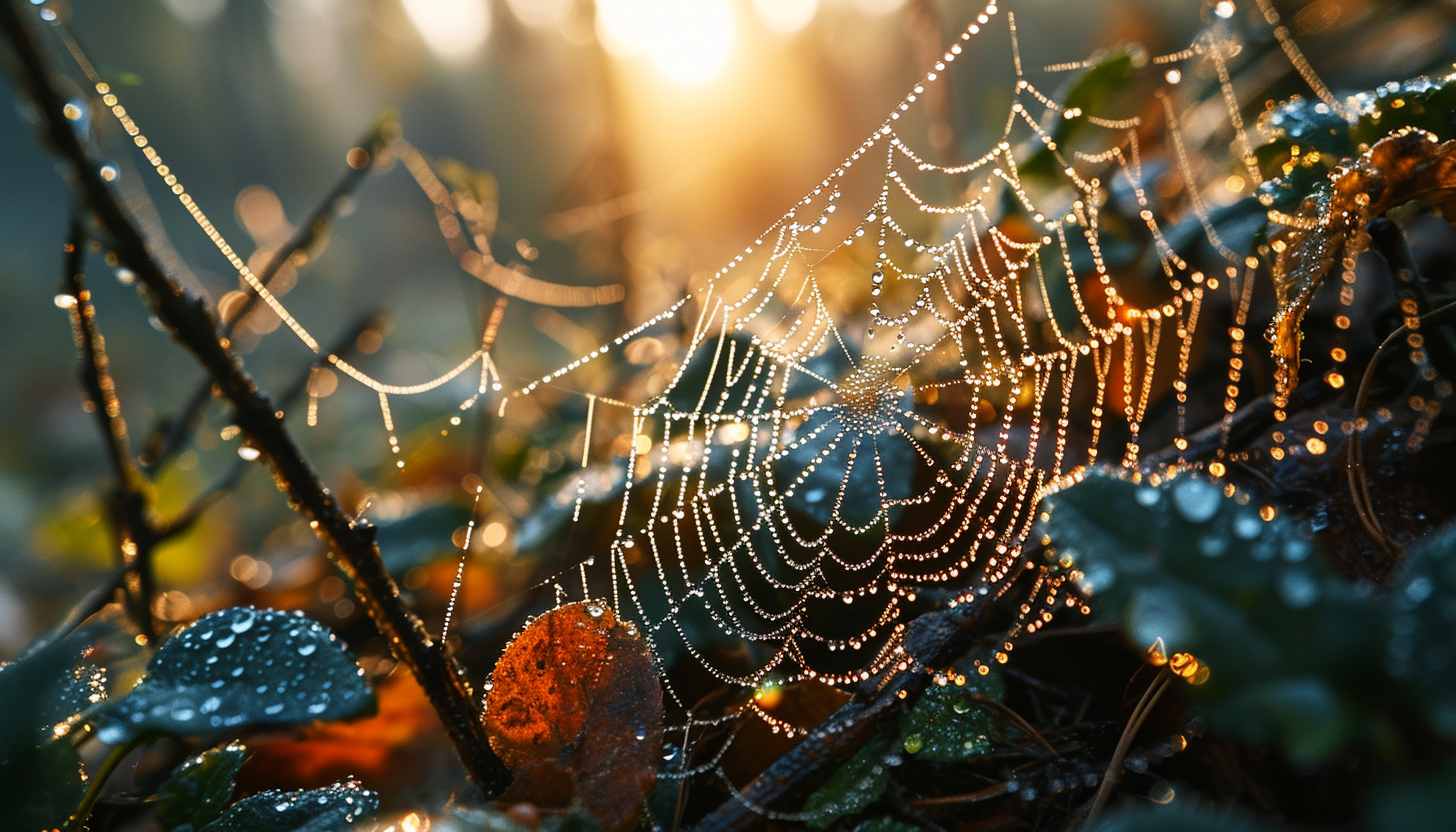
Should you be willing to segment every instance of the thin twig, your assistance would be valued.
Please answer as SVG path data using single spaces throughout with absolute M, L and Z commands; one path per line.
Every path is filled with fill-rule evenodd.
M 275 252 L 258 275 L 259 281 L 267 288 L 277 274 L 295 255 L 313 248 L 329 229 L 343 202 L 353 194 L 372 171 L 380 150 L 387 144 L 395 121 L 384 115 L 358 143 L 366 152 L 367 158 L 361 166 L 349 168 L 288 242 Z M 167 429 L 165 439 L 159 452 L 148 463 L 149 469 L 158 469 L 179 452 L 194 432 L 212 396 L 213 381 L 210 376 L 204 378 L 190 396 L 182 412 Z M 224 337 L 230 336 L 237 324 L 246 318 L 260 300 L 257 292 L 249 292 L 244 302 L 228 319 L 219 321 L 219 329 Z
M 118 482 L 107 501 L 117 545 L 118 559 L 123 568 L 128 612 L 144 635 L 150 637 L 156 634 L 151 608 L 154 585 L 150 556 L 157 542 L 146 479 L 133 460 L 125 421 L 122 417 L 104 341 L 95 324 L 95 309 L 84 280 L 85 251 L 89 238 L 79 216 L 72 216 L 65 260 L 64 286 L 72 299 L 70 317 L 80 359 L 80 380 L 91 411 L 94 415 Z
M 193 354 L 234 409 L 235 422 L 272 468 L 276 483 L 325 544 L 338 565 L 354 582 L 359 601 L 389 643 L 396 657 L 411 670 L 430 699 L 471 779 L 488 797 L 498 795 L 510 781 L 510 775 L 490 747 L 473 694 L 452 657 L 436 648 L 419 619 L 404 607 L 397 586 L 384 565 L 371 523 L 354 523 L 329 492 L 284 427 L 272 402 L 260 392 L 237 356 L 229 350 L 203 302 L 187 294 L 151 257 L 143 237 L 100 173 L 101 163 L 90 156 L 63 113 L 65 98 L 56 87 L 38 42 L 13 2 L 0 2 L 0 26 L 18 56 L 18 82 L 32 97 L 43 120 L 44 135 L 68 165 L 77 193 L 109 236 L 118 259 L 136 274 L 157 317 L 183 347 Z
M 96 587 L 67 612 L 66 616 L 27 648 L 28 652 L 35 653 L 71 634 L 86 621 L 110 604 L 117 594 L 125 589 L 125 582 L 129 569 L 124 566 L 115 570 L 102 585 Z
M 936 807 L 981 802 L 999 797 L 1009 793 L 1009 783 L 1003 782 L 974 792 L 955 795 L 914 799 L 906 801 L 906 805 L 917 808 Z
M 994 709 L 1010 720 L 1019 728 L 1054 756 L 1060 756 L 1059 752 L 1028 722 L 1019 714 L 1004 704 L 980 693 L 971 693 L 969 698 Z
M 186 531 L 209 509 L 236 486 L 248 468 L 249 462 L 240 458 L 232 464 L 227 473 L 202 492 L 184 509 L 176 516 L 159 527 L 157 533 L 159 540 L 166 540 Z M 347 359 L 356 347 L 361 332 L 380 326 L 386 315 L 381 310 L 373 310 L 348 327 L 326 353 Z M 285 409 L 307 392 L 309 380 L 314 370 L 324 364 L 323 359 L 310 363 L 303 373 L 285 390 L 280 399 L 280 403 Z
M 1383 340 L 1367 364 L 1353 406 L 1352 420 L 1356 427 L 1347 445 L 1347 476 L 1352 498 L 1360 520 L 1374 540 L 1390 555 L 1399 556 L 1402 549 L 1384 530 L 1375 511 L 1364 469 L 1361 421 L 1379 360 L 1385 351 L 1412 330 L 1404 323 Z M 1420 316 L 1417 320 L 1422 324 L 1442 319 L 1456 310 L 1456 300 Z
M 1123 761 L 1132 743 L 1149 715 L 1173 679 L 1172 675 L 1164 670 L 1149 686 L 1130 715 L 1128 723 L 1120 738 L 1092 804 L 1083 823 L 1083 827 L 1088 827 L 1106 804 L 1120 776 Z

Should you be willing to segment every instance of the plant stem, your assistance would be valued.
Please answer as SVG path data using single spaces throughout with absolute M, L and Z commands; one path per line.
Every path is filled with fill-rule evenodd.
M 114 747 L 90 781 L 87 791 L 70 819 L 64 827 L 64 832 L 77 832 L 83 828 L 91 813 L 106 783 L 119 765 L 131 751 L 143 744 L 144 740 L 135 740 L 127 744 Z

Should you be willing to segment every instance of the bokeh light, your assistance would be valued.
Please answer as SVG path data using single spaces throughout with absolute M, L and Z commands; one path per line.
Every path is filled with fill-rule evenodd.
M 490 11 L 484 0 L 403 0 L 403 6 L 409 18 L 431 50 L 443 60 L 458 61 L 469 58 L 478 50 L 489 34 L 491 24 Z
M 716 76 L 725 65 L 734 45 L 735 23 L 733 12 L 725 0 L 694 0 L 687 2 L 668 0 L 602 0 L 598 5 L 598 29 L 603 44 L 610 53 L 621 59 L 645 57 L 661 72 L 673 81 L 686 85 L 700 84 Z
M 760 20 L 766 28 L 776 32 L 787 34 L 799 31 L 811 21 L 819 9 L 819 0 L 754 0 L 754 8 Z

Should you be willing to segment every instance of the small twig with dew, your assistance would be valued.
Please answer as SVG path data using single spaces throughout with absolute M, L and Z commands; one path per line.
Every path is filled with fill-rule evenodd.
M 150 638 L 157 634 L 151 610 L 154 585 L 151 564 L 151 553 L 161 538 L 152 519 L 153 512 L 145 477 L 136 465 L 111 374 L 104 340 L 96 326 L 94 309 L 84 276 L 85 252 L 89 238 L 79 217 L 73 216 L 70 225 L 64 275 L 65 300 L 80 358 L 80 379 L 90 411 L 96 418 L 117 482 L 107 501 L 117 545 L 127 610 L 142 634 Z
M 362 138 L 358 147 L 365 155 L 357 166 L 352 162 L 356 157 L 352 155 L 349 169 L 287 242 L 273 254 L 257 277 L 266 288 L 282 268 L 296 255 L 314 247 L 327 232 L 341 205 L 354 193 L 373 170 L 376 159 L 389 140 L 387 134 L 394 130 L 394 120 L 382 116 L 374 127 Z M 213 380 L 205 376 L 187 400 L 182 412 L 167 429 L 161 449 L 147 464 L 147 469 L 158 469 L 179 452 L 195 431 L 205 409 L 212 398 Z M 219 328 L 224 337 L 230 336 L 237 323 L 245 319 L 259 301 L 259 295 L 250 292 L 236 311 L 228 319 L 219 321 Z M 152 433 L 159 433 L 162 426 L 157 426 Z M 344 354 L 342 350 L 335 350 L 340 356 Z

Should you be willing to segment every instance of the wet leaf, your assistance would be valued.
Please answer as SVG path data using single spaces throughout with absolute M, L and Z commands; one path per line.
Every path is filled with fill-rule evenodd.
M 1420 200 L 1451 216 L 1456 216 L 1456 141 L 1439 143 L 1435 135 L 1416 128 L 1403 128 L 1378 141 L 1357 159 L 1333 171 L 1293 217 L 1271 212 L 1271 219 L 1285 227 L 1270 242 L 1277 253 L 1273 274 L 1279 310 L 1265 334 L 1274 347 L 1277 402 L 1282 406 L 1298 382 L 1301 323 L 1317 289 L 1338 260 L 1357 256 L 1368 244 L 1361 232 L 1369 221 L 1406 202 Z
M 892 769 L 886 758 L 897 754 L 893 737 L 881 737 L 866 744 L 844 765 L 837 770 L 823 785 L 809 797 L 804 806 L 808 825 L 814 828 L 824 828 L 840 818 L 859 813 L 879 799 L 889 784 Z
M 235 787 L 235 778 L 246 754 L 245 746 L 235 742 L 206 751 L 180 764 L 157 790 L 156 817 L 169 832 L 190 832 L 200 829 L 220 816 L 232 797 Z
M 1299 757 L 1325 758 L 1359 733 L 1379 730 L 1377 715 L 1387 691 L 1380 681 L 1386 617 L 1382 604 L 1333 574 L 1312 545 L 1281 517 L 1263 520 L 1259 508 L 1225 496 L 1219 484 L 1187 472 L 1155 487 L 1103 473 L 1097 473 L 1047 499 L 1043 532 L 1052 540 L 1053 558 L 1070 558 L 1078 584 L 1100 614 L 1119 620 L 1133 645 L 1146 649 L 1158 644 L 1166 658 L 1191 657 L 1197 664 L 1176 660 L 1195 685 L 1210 726 L 1251 742 L 1277 740 Z
M 266 791 L 244 799 L 230 807 L 221 817 L 202 828 L 201 832 L 336 832 L 372 814 L 379 807 L 376 793 L 362 787 L 357 781 L 347 780 L 322 789 L 289 792 Z
M 517 778 L 503 799 L 528 801 L 543 806 L 572 806 L 597 821 L 606 832 L 633 828 L 642 803 L 654 785 L 662 741 L 662 695 L 648 645 L 631 623 L 621 622 L 607 605 L 591 601 L 563 606 L 534 619 L 506 649 L 494 670 L 484 718 L 493 749 L 515 772 Z
M 114 746 L 147 734 L 206 735 L 245 726 L 286 725 L 348 718 L 374 709 L 374 696 L 363 678 L 363 671 L 325 627 L 307 618 L 274 610 L 237 607 L 208 614 L 169 639 L 148 663 L 147 673 L 129 694 L 106 709 L 99 723 L 98 738 Z
M 7 826 L 23 831 L 55 828 L 67 820 L 86 790 L 81 762 L 69 738 L 55 734 L 80 709 L 105 693 L 93 687 L 97 682 L 93 668 L 76 665 L 77 645 L 63 640 L 44 647 L 16 661 L 0 667 L 0 712 L 6 716 L 0 722 L 0 810 L 4 810 Z
M 929 762 L 957 762 L 981 756 L 988 752 L 991 746 L 990 734 L 998 718 L 991 708 L 973 699 L 974 688 L 931 685 L 901 722 L 901 738 L 906 751 L 914 754 L 917 760 Z M 972 685 L 983 677 L 975 676 L 970 680 Z

